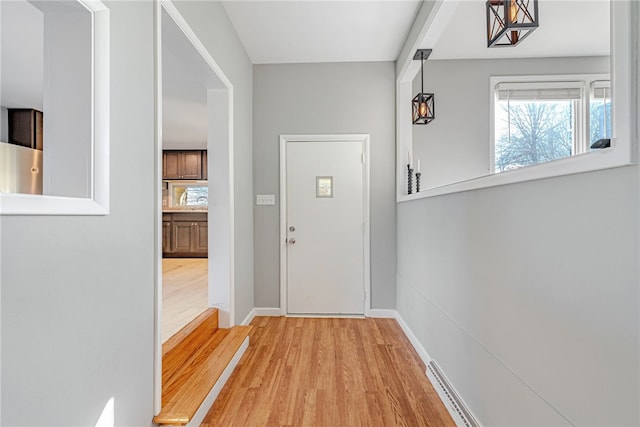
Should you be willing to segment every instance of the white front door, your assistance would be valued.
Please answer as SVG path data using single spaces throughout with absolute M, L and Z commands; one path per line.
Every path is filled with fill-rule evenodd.
M 289 141 L 285 143 L 286 157 L 286 219 L 283 224 L 286 228 L 286 256 L 287 312 L 291 314 L 364 314 L 365 297 L 364 256 L 365 207 L 364 166 L 364 141 Z

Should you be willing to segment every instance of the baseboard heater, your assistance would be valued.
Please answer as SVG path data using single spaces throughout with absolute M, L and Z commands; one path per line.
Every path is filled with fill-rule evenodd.
M 450 384 L 438 366 L 435 361 L 431 360 L 427 366 L 427 370 L 426 374 L 443 402 L 449 411 L 457 426 L 476 427 L 481 427 L 481 425 L 471 413 Z

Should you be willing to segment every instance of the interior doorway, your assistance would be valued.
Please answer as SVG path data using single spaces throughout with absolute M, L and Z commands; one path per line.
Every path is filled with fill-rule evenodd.
M 162 343 L 167 340 L 208 308 L 208 215 L 207 96 L 206 64 L 165 9 L 161 13 L 162 71 L 162 220 Z
M 162 385 L 162 344 L 174 333 L 208 307 L 217 307 L 219 326 L 226 328 L 233 326 L 233 181 L 231 164 L 232 160 L 233 87 L 213 58 L 170 0 L 155 2 L 156 36 L 156 175 L 158 183 L 156 197 L 156 288 L 154 413 L 159 414 L 161 407 Z

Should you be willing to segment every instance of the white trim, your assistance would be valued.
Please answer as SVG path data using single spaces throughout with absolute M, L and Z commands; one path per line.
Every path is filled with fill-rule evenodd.
M 364 266 L 364 290 L 365 294 L 364 311 L 364 315 L 368 316 L 371 310 L 371 278 L 370 255 L 370 142 L 369 135 L 365 135 L 363 142 L 364 168 L 363 172 L 364 198 L 363 202 L 364 228 Z
M 280 202 L 279 207 L 280 231 L 279 236 L 280 258 L 280 309 L 281 315 L 286 315 L 287 311 L 287 293 L 286 274 L 287 270 L 286 229 L 287 185 L 286 187 L 286 142 L 281 135 L 280 140 L 280 163 Z
M 408 325 L 401 316 L 399 312 L 397 312 L 396 320 L 405 334 L 425 365 L 426 367 L 432 359 L 412 331 Z
M 363 219 L 365 226 L 363 244 L 363 274 L 365 299 L 363 303 L 363 315 L 368 315 L 371 305 L 370 249 L 370 148 L 370 134 L 333 134 L 327 135 L 313 134 L 311 135 L 280 135 L 280 298 L 280 315 L 288 315 L 287 308 L 287 248 L 286 241 L 287 237 L 286 224 L 287 200 L 286 177 L 286 166 L 287 162 L 286 147 L 287 143 L 302 142 L 321 142 L 342 141 L 361 142 L 364 156 L 363 179 Z
M 397 176 L 397 202 L 401 202 L 470 190 L 612 168 L 635 164 L 637 160 L 637 136 L 635 132 L 638 112 L 635 96 L 638 89 L 638 73 L 637 66 L 632 60 L 637 61 L 638 37 L 631 24 L 637 25 L 638 11 L 634 1 L 611 1 L 611 61 L 612 109 L 612 147 L 545 163 L 424 190 L 416 194 L 406 195 L 406 153 L 412 151 L 412 126 L 409 118 L 408 101 L 411 97 L 411 83 L 419 68 L 408 66 L 403 68 L 403 72 L 399 73 L 396 81 L 397 131 Z M 427 34 L 439 25 L 437 16 L 442 5 L 450 0 L 436 0 L 422 31 Z M 398 61 L 410 64 L 410 58 L 399 58 Z M 405 53 L 412 57 L 415 51 Z M 417 41 L 418 46 L 426 37 Z
M 240 324 L 244 326 L 249 325 L 255 317 L 255 308 L 251 310 L 245 318 Z
M 155 231 L 154 240 L 154 290 L 155 294 L 154 309 L 154 358 L 153 362 L 154 372 L 154 415 L 158 415 L 161 410 L 162 386 L 162 279 L 163 272 L 162 257 L 162 186 L 156 184 L 154 198 L 155 207 L 154 218 Z M 155 82 L 154 98 L 155 110 L 155 147 L 154 182 L 161 183 L 162 179 L 163 158 L 162 153 L 162 66 L 157 66 L 162 63 L 161 24 L 162 8 L 158 2 L 154 2 L 154 34 L 155 62 L 154 66 Z
M 398 311 L 391 309 L 370 309 L 368 314 L 367 317 L 376 318 L 392 318 L 397 319 L 398 315 Z
M 0 215 L 109 215 L 110 189 L 109 175 L 110 165 L 109 157 L 110 133 L 110 17 L 108 8 L 99 0 L 81 0 L 77 1 L 91 13 L 92 25 L 92 84 L 91 93 L 93 114 L 92 115 L 92 172 L 90 176 L 91 182 L 91 195 L 87 198 L 62 197 L 43 195 L 8 194 L 4 193 L 0 194 Z
M 241 323 L 241 325 L 249 325 L 253 320 L 256 316 L 279 317 L 283 314 L 280 308 L 253 308 Z
M 207 49 L 176 7 L 171 0 L 158 0 L 166 12 L 168 13 L 196 50 L 202 57 L 218 78 L 226 88 L 232 88 L 233 86 L 230 80 L 226 76 L 222 69 L 211 55 Z
M 438 366 L 440 373 L 455 396 L 464 407 L 464 409 L 473 419 L 467 422 L 456 409 L 447 395 L 437 376 L 429 368 L 428 364 L 425 373 L 441 401 L 444 405 L 455 423 L 459 427 L 468 427 L 470 424 L 474 426 L 481 426 L 481 424 L 473 414 L 469 408 L 446 375 L 440 366 Z
M 208 412 L 224 386 L 230 377 L 249 345 L 249 337 L 246 337 L 239 349 L 238 349 L 229 363 L 209 393 L 200 406 L 196 413 L 186 427 L 196 427 L 200 426 L 204 418 Z
M 392 312 L 395 314 L 395 318 L 402 330 L 421 359 L 427 368 L 425 371 L 425 375 L 437 393 L 440 399 L 454 420 L 457 426 L 461 427 L 465 427 L 466 425 L 451 405 L 449 400 L 429 372 L 428 366 L 433 359 L 429 355 L 411 329 L 397 310 L 379 310 L 385 312 Z M 465 403 L 460 395 L 453 386 L 440 366 L 440 371 L 447 381 L 449 385 L 456 393 L 458 398 L 465 406 L 470 413 L 469 407 Z
M 282 316 L 282 312 L 281 308 L 254 308 L 255 316 L 259 316 L 276 317 Z
M 341 319 L 363 319 L 367 318 L 363 315 L 336 314 L 288 314 L 283 317 L 292 318 L 314 318 L 312 319 L 318 318 Z

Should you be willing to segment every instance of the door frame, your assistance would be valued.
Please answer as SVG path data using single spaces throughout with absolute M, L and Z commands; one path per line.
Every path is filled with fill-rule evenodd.
M 182 32 L 218 79 L 222 87 L 207 90 L 208 135 L 207 139 L 208 161 L 208 183 L 210 198 L 208 213 L 208 243 L 209 247 L 208 266 L 208 306 L 218 308 L 219 323 L 220 327 L 228 328 L 235 325 L 234 193 L 234 135 L 233 131 L 234 119 L 234 87 L 219 65 L 171 0 L 156 0 L 154 5 L 155 91 L 155 182 L 159 184 L 162 180 L 162 14 L 164 10 Z M 154 283 L 155 292 L 154 309 L 154 416 L 160 412 L 162 404 L 162 260 L 162 190 L 160 185 L 156 185 L 154 219 L 155 226 Z
M 331 134 L 325 135 L 314 134 L 310 135 L 280 135 L 280 309 L 282 315 L 288 315 L 287 296 L 288 289 L 287 276 L 287 233 L 286 229 L 287 219 L 287 193 L 286 189 L 287 169 L 287 144 L 292 143 L 319 142 L 361 142 L 364 159 L 363 160 L 363 218 L 364 222 L 363 245 L 363 270 L 365 296 L 364 307 L 364 315 L 369 317 L 371 309 L 370 243 L 370 160 L 369 152 L 370 138 L 369 134 Z M 333 314 L 325 317 L 335 317 Z

